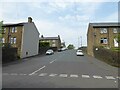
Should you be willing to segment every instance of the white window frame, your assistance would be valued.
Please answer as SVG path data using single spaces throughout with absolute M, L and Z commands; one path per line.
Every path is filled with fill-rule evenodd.
M 55 40 L 51 41 L 54 43 L 57 41 Z
M 16 33 L 17 31 L 17 27 L 12 27 L 12 33 Z
M 17 31 L 17 27 L 15 27 L 15 34 Z
M 56 47 L 56 44 L 54 43 L 53 42 L 52 47 Z
M 2 43 L 5 43 L 5 38 L 2 38 Z
M 13 39 L 13 42 L 15 45 L 17 40 L 15 36 Z
M 101 28 L 100 31 L 101 34 L 106 33 L 107 33 L 107 28 Z
M 13 38 L 11 38 L 10 41 L 11 44 L 13 44 Z
M 15 36 L 13 39 L 13 43 L 16 44 L 17 38 Z
M 100 41 L 101 44 L 108 44 L 108 39 L 106 38 L 101 38 Z M 103 40 L 103 43 L 101 43 L 101 40 Z
M 118 32 L 117 28 L 113 28 L 113 33 L 118 33 Z

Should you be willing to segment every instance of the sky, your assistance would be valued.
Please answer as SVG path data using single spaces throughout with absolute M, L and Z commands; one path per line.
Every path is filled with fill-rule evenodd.
M 33 21 L 35 24 L 40 34 L 40 36 L 42 35 L 45 37 L 58 37 L 56 36 L 60 35 L 62 42 L 63 40 L 66 44 L 66 46 L 70 44 L 73 44 L 76 48 L 82 46 L 87 46 L 87 32 L 89 23 L 104 22 L 118 22 L 118 0 L 74 0 L 34 0 L 34 2 L 31 0 L 20 0 L 16 2 L 15 0 L 1 0 L 0 3 L 0 21 L 2 21 L 5 23 L 12 23 L 27 22 L 27 18 L 30 17 L 32 17 Z

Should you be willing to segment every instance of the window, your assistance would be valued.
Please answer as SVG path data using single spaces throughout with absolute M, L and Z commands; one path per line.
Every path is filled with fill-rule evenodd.
M 2 38 L 2 43 L 5 43 L 5 38 Z
M 3 28 L 3 33 L 7 32 L 6 31 L 6 28 Z
M 12 38 L 11 37 L 10 43 L 12 44 L 16 44 L 16 37 Z
M 16 44 L 16 38 L 14 36 L 13 41 L 13 43 Z
M 56 40 L 51 41 L 54 43 L 55 43 Z
M 117 33 L 117 28 L 113 28 L 113 33 Z
M 13 38 L 11 38 L 10 43 L 13 44 Z
M 101 38 L 100 43 L 103 44 L 107 44 L 108 42 L 107 38 Z
M 56 45 L 57 44 L 52 44 L 52 47 L 55 47 Z
M 101 35 L 103 33 L 107 33 L 107 28 L 101 28 L 100 31 Z
M 17 27 L 12 27 L 12 33 L 13 33 L 17 32 Z

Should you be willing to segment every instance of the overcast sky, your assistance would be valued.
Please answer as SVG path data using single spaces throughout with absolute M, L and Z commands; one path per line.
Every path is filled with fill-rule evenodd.
M 69 44 L 73 44 L 77 47 L 81 45 L 81 38 L 79 37 L 82 37 L 82 45 L 86 46 L 87 44 L 87 33 L 88 25 L 89 23 L 98 22 L 117 22 L 118 20 L 118 1 L 120 0 L 113 0 L 115 2 L 112 2 L 112 0 L 83 0 L 48 0 L 50 1 L 44 0 L 39 0 L 41 1 L 34 0 L 34 2 L 29 0 L 21 0 L 16 2 L 13 0 L 1 0 L 0 5 L 0 20 L 3 20 L 5 24 L 6 23 L 27 22 L 26 21 L 29 16 L 33 18 L 33 20 L 37 27 L 40 33 L 40 35 L 46 36 L 57 37 L 59 34 L 63 42 L 64 40 L 67 46 Z

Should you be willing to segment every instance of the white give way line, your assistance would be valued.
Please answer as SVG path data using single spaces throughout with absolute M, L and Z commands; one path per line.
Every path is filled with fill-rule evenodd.
M 32 75 L 41 70 L 45 68 L 47 66 L 44 66 L 39 69 L 35 71 L 28 75 Z

